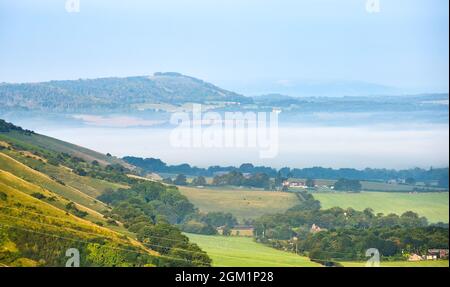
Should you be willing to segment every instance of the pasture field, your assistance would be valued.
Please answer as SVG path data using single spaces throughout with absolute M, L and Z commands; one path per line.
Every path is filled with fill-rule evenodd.
M 230 190 L 208 189 L 185 187 L 180 186 L 179 188 L 182 194 L 186 196 L 194 205 L 204 212 L 231 212 L 240 222 L 244 219 L 253 219 L 265 214 L 281 213 L 294 206 L 299 203 L 297 197 L 291 193 L 248 190 Z
M 449 267 L 449 261 L 447 260 L 432 260 L 428 261 L 420 261 L 416 262 L 402 261 L 381 261 L 380 263 L 380 267 Z M 339 262 L 345 267 L 365 267 L 366 262 Z
M 239 237 L 214 236 L 191 234 L 186 234 L 191 241 L 199 245 L 202 250 L 206 251 L 213 261 L 213 266 L 218 267 L 225 267 L 229 266 L 234 267 L 319 267 L 322 265 L 311 261 L 307 257 L 299 256 L 293 253 L 286 252 L 275 249 L 256 242 L 251 238 Z
M 398 192 L 408 192 L 413 191 L 417 188 L 422 189 L 426 188 L 427 190 L 434 191 L 443 191 L 443 188 L 440 188 L 436 186 L 425 186 L 424 183 L 419 182 L 415 185 L 402 184 L 394 183 L 392 184 L 383 182 L 367 181 L 361 181 L 362 186 L 363 190 L 370 191 L 375 191 Z
M 401 214 L 407 211 L 413 211 L 417 213 L 421 216 L 425 216 L 431 222 L 449 222 L 449 192 L 417 193 L 410 194 L 408 193 L 382 192 L 340 193 L 316 193 L 312 195 L 321 202 L 322 208 L 326 209 L 337 206 L 337 207 L 346 208 L 350 207 L 356 210 L 363 210 L 366 208 L 372 208 L 376 214 L 379 212 L 386 214 L 392 213 Z
M 419 182 L 415 185 L 394 183 L 388 183 L 380 181 L 371 181 L 361 180 L 360 182 L 362 186 L 362 190 L 367 191 L 393 192 L 413 192 L 416 188 L 422 189 L 426 188 L 427 190 L 434 191 L 443 191 L 443 189 L 435 186 L 425 186 L 423 182 Z M 315 183 L 319 186 L 319 191 L 329 192 L 333 190 L 327 187 L 332 185 L 337 181 L 330 179 L 315 179 Z M 289 180 L 300 181 L 304 181 L 307 179 L 301 179 L 293 178 Z M 298 188 L 292 188 L 294 191 Z
M 265 266 L 274 267 L 290 267 L 294 266 L 301 267 L 321 267 L 320 264 L 310 261 L 309 258 L 271 248 L 256 242 L 252 238 L 240 237 L 234 237 L 214 236 L 191 234 L 186 234 L 192 242 L 197 244 L 205 251 L 206 251 L 213 261 L 213 266 L 218 267 L 261 267 Z M 437 260 L 435 261 L 422 261 L 418 262 L 398 261 L 381 261 L 380 267 L 449 267 L 449 260 Z M 365 267 L 366 262 L 338 262 L 344 267 Z

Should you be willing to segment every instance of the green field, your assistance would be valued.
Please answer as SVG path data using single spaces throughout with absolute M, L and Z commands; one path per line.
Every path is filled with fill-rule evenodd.
M 259 243 L 254 242 L 252 238 L 237 237 L 212 236 L 192 234 L 186 234 L 192 242 L 196 243 L 213 259 L 213 266 L 218 267 L 265 267 L 320 267 L 321 265 L 311 261 L 306 257 L 296 255 L 292 253 L 277 250 Z M 437 260 L 435 261 L 422 261 L 418 262 L 398 261 L 382 261 L 380 267 L 449 267 L 449 260 Z M 365 267 L 366 262 L 338 262 L 345 267 Z
M 181 192 L 197 207 L 204 212 L 231 212 L 238 220 L 247 219 L 253 219 L 265 214 L 276 213 L 281 213 L 299 203 L 297 198 L 293 193 L 274 192 L 250 190 L 218 190 L 183 187 L 179 187 Z
M 380 267 L 449 267 L 449 261 L 447 260 L 432 260 L 428 261 L 420 261 L 416 262 L 400 261 L 381 261 L 380 263 Z M 365 267 L 366 262 L 339 262 L 345 267 Z
M 213 261 L 213 266 L 218 267 L 265 267 L 318 267 L 322 265 L 310 261 L 309 258 L 271 248 L 259 243 L 254 242 L 252 238 L 238 237 L 212 236 L 192 234 L 187 234 L 191 241 L 198 244 L 204 251 L 206 251 Z
M 356 210 L 363 210 L 368 207 L 373 209 L 376 213 L 380 212 L 386 214 L 392 213 L 401 214 L 406 211 L 413 211 L 417 213 L 421 216 L 427 217 L 430 222 L 449 222 L 449 192 L 435 193 L 416 193 L 412 194 L 406 193 L 382 192 L 362 192 L 360 193 L 315 193 L 314 197 L 321 202 L 323 208 L 325 209 L 337 206 L 342 208 L 346 208 L 350 207 Z
M 427 186 L 422 182 L 418 182 L 414 185 L 408 184 L 393 183 L 389 183 L 381 181 L 367 181 L 361 180 L 362 190 L 367 191 L 392 192 L 414 192 L 416 188 L 422 189 L 426 189 L 429 191 L 434 191 L 439 192 L 448 190 L 434 186 Z M 330 188 L 337 180 L 327 179 L 315 179 L 315 184 L 318 185 L 317 191 L 322 192 L 330 192 L 334 191 Z M 307 179 L 292 178 L 291 180 L 305 181 Z M 291 190 L 295 191 L 302 188 L 291 187 Z
M 82 205 L 97 212 L 101 212 L 107 208 L 105 204 L 100 202 L 94 198 L 72 187 L 65 185 L 63 185 L 53 180 L 45 174 L 35 170 L 23 164 L 4 153 L 0 152 L 0 166 L 2 170 L 9 172 L 24 180 L 53 192 L 67 199 Z

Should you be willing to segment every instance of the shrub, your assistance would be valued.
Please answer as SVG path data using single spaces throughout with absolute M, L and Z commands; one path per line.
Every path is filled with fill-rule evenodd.
M 0 192 L 0 200 L 5 201 L 7 200 L 7 194 L 3 192 Z
M 47 197 L 41 193 L 37 192 L 30 195 L 34 197 L 34 198 L 42 200 L 42 199 L 46 199 Z

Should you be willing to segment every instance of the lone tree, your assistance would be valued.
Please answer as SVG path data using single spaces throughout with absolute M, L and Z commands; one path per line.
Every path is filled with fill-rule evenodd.
M 203 186 L 207 184 L 205 177 L 201 176 L 199 176 L 192 181 L 192 185 L 197 186 Z
M 449 174 L 447 173 L 443 175 L 439 178 L 438 185 L 439 187 L 448 188 L 449 186 Z
M 187 180 L 185 175 L 182 174 L 178 174 L 173 183 L 176 185 L 185 185 L 187 184 Z
M 405 183 L 409 185 L 414 185 L 416 184 L 416 180 L 414 178 L 410 177 L 408 178 L 406 178 Z
M 359 192 L 362 190 L 362 186 L 359 180 L 341 179 L 339 179 L 334 185 L 334 189 L 340 191 L 346 191 Z
M 307 187 L 311 188 L 315 187 L 315 180 L 311 178 L 308 178 L 305 183 Z

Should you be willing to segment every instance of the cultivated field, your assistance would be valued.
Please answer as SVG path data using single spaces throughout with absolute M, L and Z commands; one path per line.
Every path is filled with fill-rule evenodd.
M 322 265 L 310 261 L 309 258 L 271 248 L 259 243 L 254 242 L 252 238 L 236 237 L 214 236 L 187 234 L 191 241 L 196 243 L 213 259 L 213 266 L 226 267 L 226 266 L 237 267 L 262 267 L 266 266 L 271 267 L 318 267 Z
M 430 222 L 449 222 L 449 192 L 435 193 L 416 193 L 412 194 L 406 193 L 382 192 L 362 192 L 360 193 L 315 193 L 314 197 L 321 202 L 323 208 L 325 209 L 337 206 L 344 208 L 350 207 L 359 210 L 363 210 L 369 207 L 373 209 L 376 213 L 380 212 L 386 214 L 393 213 L 400 214 L 406 211 L 413 211 L 417 213 L 421 216 L 427 217 Z
M 183 187 L 179 187 L 182 193 L 197 207 L 202 211 L 207 212 L 230 212 L 239 220 L 256 218 L 264 214 L 277 213 L 281 213 L 299 203 L 296 196 L 292 193 L 274 192 L 250 190 L 218 190 Z
M 390 183 L 383 182 L 379 181 L 366 181 L 362 180 L 360 182 L 362 186 L 362 190 L 366 191 L 395 192 L 413 192 L 417 189 L 426 189 L 426 190 L 439 192 L 440 191 L 447 191 L 442 188 L 435 186 L 425 186 L 424 182 L 419 182 L 415 185 L 408 184 Z M 334 191 L 328 186 L 332 186 L 337 180 L 325 179 L 315 179 L 315 183 L 319 186 L 318 191 L 325 192 L 330 192 Z M 298 179 L 294 178 L 290 180 L 299 181 L 304 181 L 307 179 Z M 292 190 L 298 190 L 298 188 L 293 187 Z

